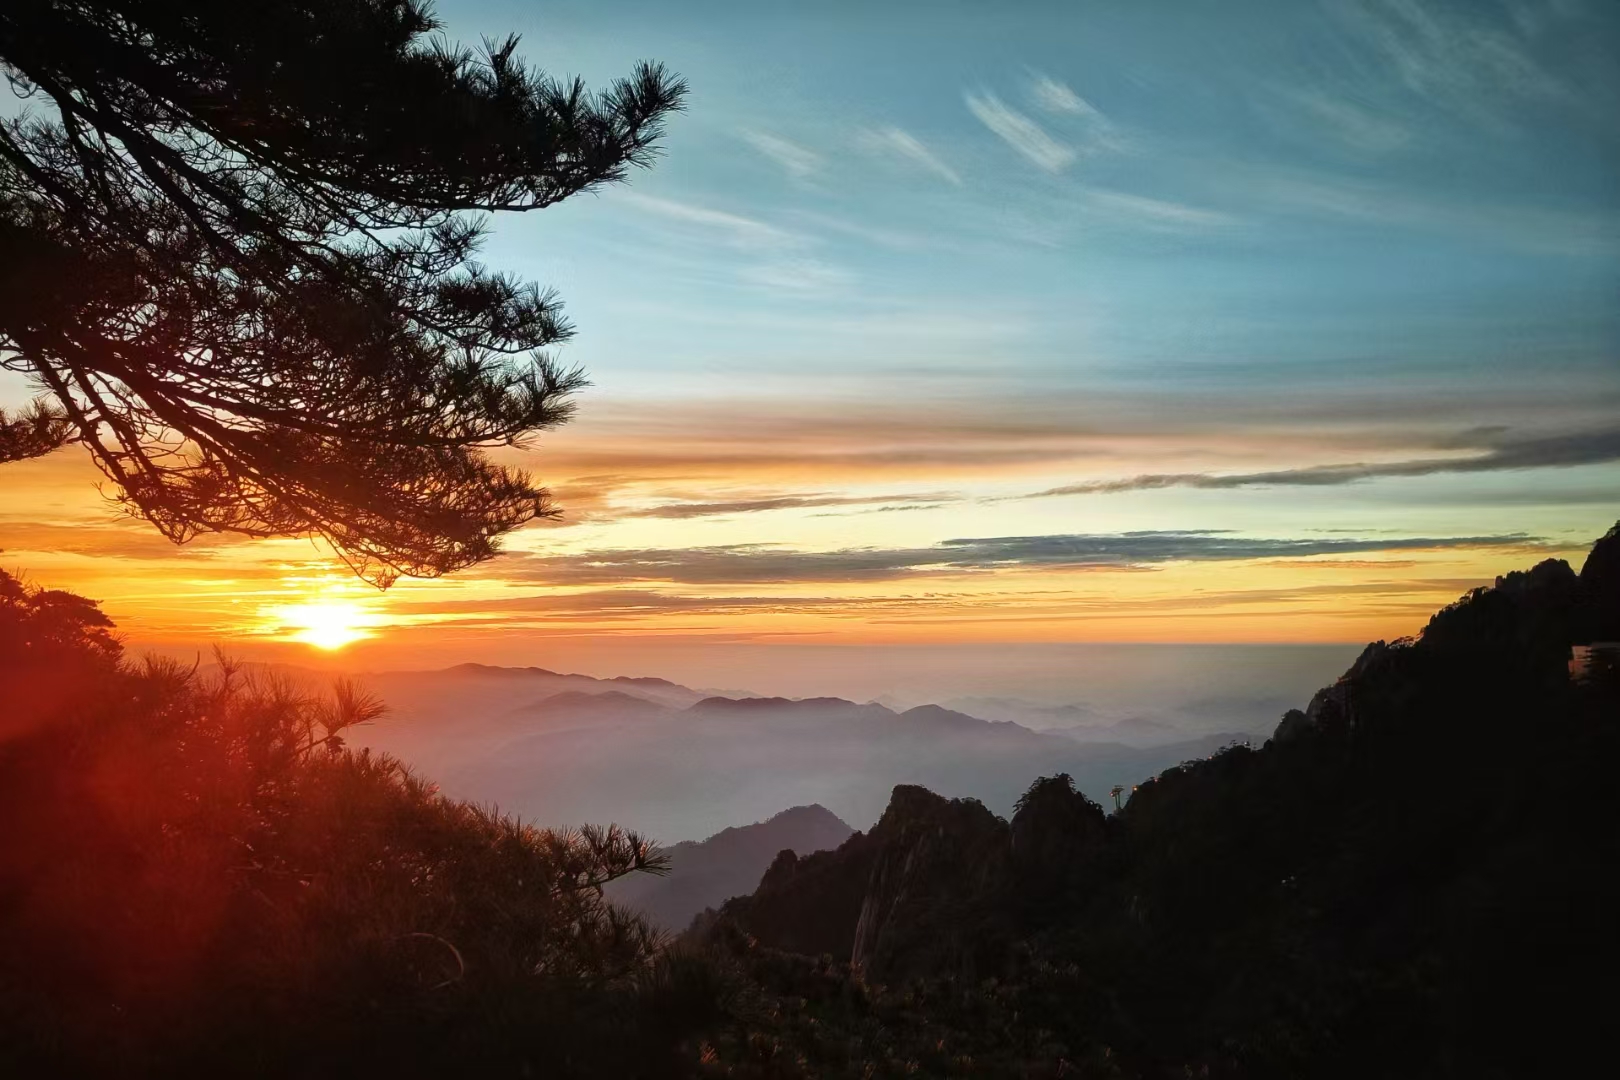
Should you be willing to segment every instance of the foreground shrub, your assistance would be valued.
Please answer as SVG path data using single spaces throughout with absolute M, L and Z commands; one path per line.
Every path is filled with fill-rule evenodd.
M 396 761 L 345 748 L 343 732 L 382 715 L 383 706 L 345 682 L 323 696 L 221 659 L 212 669 L 125 659 L 105 617 L 85 600 L 27 588 L 8 576 L 0 584 L 0 693 L 10 719 L 0 758 L 0 1059 L 44 1074 L 67 1070 L 167 1074 L 178 1066 L 270 1075 L 345 1075 L 382 1068 L 408 1073 L 461 1069 L 550 1075 L 667 1075 L 686 1037 L 718 1008 L 721 982 L 695 958 L 665 955 L 647 923 L 604 902 L 601 885 L 628 873 L 661 871 L 661 861 L 642 838 L 616 828 L 555 832 L 443 796 Z

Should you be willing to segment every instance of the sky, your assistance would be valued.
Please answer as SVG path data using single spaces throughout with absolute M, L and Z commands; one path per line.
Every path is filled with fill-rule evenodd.
M 870 666 L 872 650 L 1079 643 L 1350 643 L 1415 633 L 1434 609 L 1501 573 L 1551 556 L 1574 560 L 1620 516 L 1620 5 L 1592 0 L 975 3 L 441 2 L 437 9 L 452 39 L 519 34 L 532 64 L 600 85 L 643 59 L 662 60 L 692 87 L 655 168 L 616 188 L 494 223 L 484 260 L 558 290 L 579 333 L 559 354 L 592 376 L 575 421 L 512 457 L 545 479 L 566 515 L 510 536 L 503 557 L 439 582 L 404 581 L 378 594 L 310 541 L 204 537 L 181 549 L 112 510 L 78 449 L 0 469 L 0 566 L 101 600 L 135 645 L 177 649 L 216 643 L 243 655 L 355 664 L 406 668 L 471 660 L 690 677 L 708 655 L 744 656 L 765 689 L 819 647 Z M 0 385 L 0 405 L 27 399 L 16 380 Z

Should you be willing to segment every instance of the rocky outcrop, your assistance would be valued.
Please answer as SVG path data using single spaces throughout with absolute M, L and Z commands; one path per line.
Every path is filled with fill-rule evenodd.
M 1291 709 L 1273 735 L 1279 741 L 1297 740 L 1305 731 L 1350 736 L 1359 729 L 1362 717 L 1404 715 L 1411 711 L 1418 688 L 1435 683 L 1444 667 L 1477 672 L 1476 684 L 1483 687 L 1496 680 L 1554 686 L 1568 679 L 1573 646 L 1620 638 L 1620 528 L 1619 524 L 1594 545 L 1579 576 L 1565 560 L 1549 559 L 1527 570 L 1499 576 L 1491 586 L 1478 587 L 1435 614 L 1417 638 L 1370 644 L 1341 678 L 1318 692 L 1303 713 Z
M 868 879 L 881 846 L 870 834 L 857 833 L 835 850 L 802 855 L 782 849 L 771 863 L 752 894 L 729 899 L 718 912 L 719 923 L 736 927 L 765 946 L 813 956 L 825 955 L 846 962 L 853 948 L 854 933 L 866 895 Z M 715 920 L 704 917 L 699 920 L 700 927 Z
M 1477 589 L 1436 614 L 1425 628 L 1418 645 L 1437 661 L 1487 662 L 1507 666 L 1549 682 L 1560 681 L 1566 673 L 1572 644 L 1582 636 L 1583 609 L 1587 606 L 1584 585 L 1566 561 L 1549 559 L 1526 571 L 1513 572 L 1498 578 L 1492 587 Z
M 1582 568 L 1579 581 L 1585 595 L 1586 615 L 1585 637 L 1588 642 L 1620 642 L 1620 522 L 1593 546 Z
M 1284 742 L 1300 737 L 1312 724 L 1307 714 L 1299 709 L 1289 709 L 1282 718 L 1273 736 L 1273 741 Z
M 1347 732 L 1357 726 L 1357 689 L 1366 682 L 1369 674 L 1388 666 L 1395 651 L 1410 647 L 1411 639 L 1402 639 L 1392 644 L 1381 641 L 1368 644 L 1352 665 L 1335 683 L 1318 691 L 1304 710 L 1302 726 L 1297 720 L 1292 728 L 1297 732 L 1305 726 L 1323 731 Z
M 888 1022 L 915 1041 L 880 1040 L 887 1061 L 924 1060 L 928 1047 L 1005 1065 L 993 1075 L 1064 1075 L 1051 1065 L 1095 1052 L 1077 1076 L 1528 1075 L 1545 1070 L 1550 1051 L 1570 1061 L 1603 1053 L 1616 959 L 1612 762 L 1620 755 L 1620 678 L 1568 676 L 1569 656 L 1611 610 L 1609 567 L 1620 554 L 1611 532 L 1579 577 L 1559 560 L 1505 576 L 1438 612 L 1418 638 L 1370 644 L 1342 678 L 1288 715 L 1265 747 L 1233 746 L 1165 769 L 1107 817 L 1059 775 L 1029 787 L 1008 825 L 976 805 L 901 786 L 877 826 L 830 854 L 778 857 L 757 894 L 728 905 L 727 942 L 770 979 L 782 1015 L 792 1015 L 812 1075 L 819 1047 L 845 1053 Z M 800 950 L 811 925 L 839 965 L 758 948 Z
M 875 980 L 893 980 L 924 972 L 970 978 L 993 972 L 1017 926 L 1051 920 L 1056 912 L 1086 904 L 1116 868 L 1109 861 L 1115 833 L 1131 833 L 1137 853 L 1184 868 L 1192 864 L 1179 852 L 1190 829 L 1188 805 L 1229 801 L 1232 816 L 1265 815 L 1268 805 L 1256 792 L 1273 783 L 1303 805 L 1351 798 L 1364 773 L 1413 790 L 1409 798 L 1441 798 L 1424 768 L 1471 769 L 1517 739 L 1543 699 L 1567 684 L 1572 645 L 1608 601 L 1620 548 L 1619 531 L 1599 543 L 1581 576 L 1559 559 L 1501 577 L 1435 614 L 1418 637 L 1369 644 L 1340 679 L 1318 692 L 1304 710 L 1290 710 L 1276 732 L 1279 754 L 1231 753 L 1167 769 L 1112 821 L 1064 775 L 1040 779 L 1025 793 L 1009 825 L 976 801 L 944 798 L 915 785 L 897 786 L 879 823 L 834 851 L 801 858 L 784 851 L 772 864 L 754 895 L 730 902 L 723 912 L 764 944 L 799 952 L 827 953 Z M 1146 918 L 1138 904 L 1131 918 Z
M 1087 889 L 1098 859 L 1106 847 L 1108 833 L 1106 817 L 1101 806 L 1076 789 L 1067 773 L 1038 779 L 1020 799 L 1011 822 L 1011 855 L 1019 893 L 1029 897 L 1066 897 L 1075 889 Z
M 896 786 L 888 808 L 871 833 L 878 843 L 853 936 L 850 961 L 854 968 L 897 975 L 912 967 L 958 966 L 951 961 L 957 956 L 970 967 L 975 944 L 963 929 L 977 924 L 971 909 L 1004 887 L 1010 851 L 1008 825 L 975 800 L 946 799 L 915 785 Z
M 855 832 L 851 827 L 818 803 L 783 811 L 764 822 L 726 829 L 702 841 L 677 843 L 663 851 L 670 862 L 666 876 L 631 875 L 609 884 L 607 894 L 615 903 L 637 910 L 665 929 L 683 931 L 702 910 L 723 904 L 728 898 L 754 891 L 777 859 L 835 849 Z
M 854 836 L 837 850 L 802 857 L 783 850 L 769 867 L 753 895 L 728 901 L 721 913 L 765 945 L 810 954 L 828 954 L 877 979 L 899 978 L 912 971 L 949 969 L 972 972 L 990 938 L 985 935 L 985 915 L 1010 882 L 1011 833 L 1008 824 L 975 800 L 947 799 L 912 784 L 896 786 L 886 811 L 869 832 Z

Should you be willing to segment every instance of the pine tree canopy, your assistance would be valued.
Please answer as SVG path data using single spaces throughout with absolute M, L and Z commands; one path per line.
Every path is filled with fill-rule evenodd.
M 123 504 L 179 543 L 201 532 L 323 536 L 358 573 L 383 586 L 400 574 L 436 576 L 489 558 L 500 535 L 554 510 L 543 487 L 486 454 L 566 420 L 582 377 L 545 351 L 571 334 L 554 294 L 481 265 L 475 256 L 492 212 L 540 209 L 652 163 L 665 119 L 681 106 L 685 85 L 654 63 L 598 92 L 526 69 L 511 38 L 472 51 L 447 43 L 423 0 L 275 0 L 237 5 L 194 0 L 8 0 L 0 9 L 0 64 L 23 105 L 0 128 L 0 364 L 27 377 L 42 394 L 31 408 L 0 416 L 0 462 L 38 456 L 72 441 L 85 446 Z

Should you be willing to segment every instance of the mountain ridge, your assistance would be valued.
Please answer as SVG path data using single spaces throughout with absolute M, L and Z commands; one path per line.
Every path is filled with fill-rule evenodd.
M 915 1060 L 940 1073 L 971 1058 L 995 1075 L 1206 1076 L 1518 1075 L 1601 1051 L 1605 1020 L 1620 1000 L 1609 974 L 1620 955 L 1611 917 L 1620 900 L 1609 763 L 1620 753 L 1620 664 L 1587 648 L 1620 628 L 1620 524 L 1595 545 L 1579 575 L 1560 559 L 1502 576 L 1437 612 L 1416 638 L 1370 643 L 1340 678 L 1285 714 L 1264 746 L 1238 746 L 1169 768 L 1140 785 L 1122 809 L 1108 814 L 1065 774 L 1041 775 L 1003 819 L 975 799 L 946 797 L 914 784 L 897 784 L 877 824 L 828 852 L 778 855 L 752 894 L 734 898 L 696 923 L 687 940 L 725 951 L 763 988 L 764 1006 L 746 1038 L 774 1040 L 812 1076 L 849 1054 Z M 1558 777 L 1550 796 L 1526 778 Z
M 805 854 L 839 846 L 855 830 L 818 803 L 788 808 L 759 823 L 728 827 L 701 841 L 683 841 L 663 850 L 670 863 L 666 877 L 635 875 L 610 883 L 606 895 L 617 904 L 640 912 L 668 930 L 683 930 L 700 913 L 736 895 L 752 892 L 773 860 L 784 852 Z

